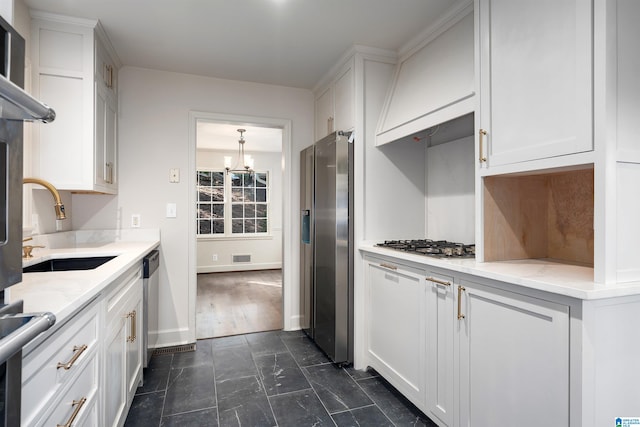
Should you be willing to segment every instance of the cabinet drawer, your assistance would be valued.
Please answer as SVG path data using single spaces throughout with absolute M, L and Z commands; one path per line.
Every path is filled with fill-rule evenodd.
M 106 306 L 107 314 L 106 321 L 108 325 L 115 318 L 120 317 L 120 313 L 122 312 L 127 301 L 135 290 L 138 283 L 141 290 L 142 288 L 142 267 L 140 263 L 140 266 L 131 269 L 117 279 L 109 289 L 106 300 L 107 308 Z
M 88 362 L 83 370 L 78 377 L 63 394 L 62 398 L 53 405 L 53 410 L 35 425 L 40 426 L 54 426 L 58 425 L 63 426 L 73 418 L 72 426 L 98 426 L 98 414 L 96 402 L 98 394 L 97 391 L 98 359 L 94 357 Z
M 61 388 L 68 382 L 72 381 L 87 364 L 91 363 L 97 353 L 99 320 L 97 304 L 92 307 L 88 308 L 70 320 L 57 331 L 23 359 L 22 402 L 21 414 L 23 420 L 29 420 L 36 416 L 49 401 L 59 394 Z

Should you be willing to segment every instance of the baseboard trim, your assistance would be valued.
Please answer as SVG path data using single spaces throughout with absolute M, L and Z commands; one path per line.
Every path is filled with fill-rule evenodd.
M 197 273 L 231 272 L 238 271 L 268 270 L 273 269 L 282 269 L 282 263 L 281 262 L 277 263 L 263 263 L 239 264 L 208 266 L 198 266 Z

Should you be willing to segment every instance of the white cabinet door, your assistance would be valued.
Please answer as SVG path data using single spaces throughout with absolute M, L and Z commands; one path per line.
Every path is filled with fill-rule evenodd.
M 142 374 L 142 321 L 143 317 L 142 294 L 142 268 L 134 268 L 123 275 L 121 279 L 116 281 L 106 297 L 106 307 L 107 333 L 104 348 L 105 355 L 104 376 L 104 425 L 110 427 L 122 425 L 126 416 Z
M 369 364 L 381 374 L 403 394 L 419 407 L 424 408 L 425 384 L 424 364 L 425 324 L 425 287 L 423 275 L 419 271 L 386 261 L 380 262 L 372 260 L 367 267 L 368 278 L 367 349 Z
M 339 131 L 349 131 L 353 129 L 355 125 L 354 120 L 354 86 L 353 69 L 350 65 L 347 69 L 343 71 L 337 79 L 334 86 L 334 113 L 335 117 L 334 124 L 334 130 Z
M 593 149 L 592 120 L 593 113 L 592 66 L 592 1 L 572 0 L 545 1 L 479 0 L 480 80 L 480 128 L 486 131 L 482 156 L 488 157 L 489 167 L 589 151 Z
M 332 86 L 328 88 L 317 97 L 315 101 L 315 137 L 317 141 L 335 130 L 334 129 L 333 87 Z
M 115 170 L 116 162 L 117 113 L 114 104 L 115 102 L 103 85 L 96 83 L 95 122 L 95 142 L 94 171 L 95 173 L 94 182 L 96 186 L 105 187 L 116 190 Z
M 340 71 L 336 75 L 329 85 L 317 94 L 315 102 L 315 133 L 316 141 L 335 131 L 351 131 L 355 126 L 355 106 L 354 87 L 355 83 L 354 78 L 353 61 L 351 58 Z
M 426 310 L 427 314 L 426 379 L 426 392 L 427 414 L 431 419 L 439 421 L 439 426 L 454 426 L 454 401 L 455 385 L 454 372 L 455 300 L 454 277 L 429 270 L 426 277 L 427 283 L 427 301 Z
M 117 70 L 101 37 L 102 33 L 100 23 L 44 14 L 35 11 L 32 23 L 34 94 L 57 111 L 56 120 L 49 125 L 35 128 L 32 161 L 34 174 L 45 178 L 60 190 L 117 194 L 117 189 L 115 177 L 116 167 Z
M 142 343 L 143 343 L 142 332 L 143 311 L 142 304 L 142 288 L 136 290 L 129 306 L 128 316 L 129 321 L 126 352 L 126 370 L 127 392 L 130 400 L 135 393 L 136 389 L 140 383 L 142 371 L 143 354 Z
M 121 418 L 126 415 L 126 387 L 124 375 L 126 368 L 126 357 L 127 341 L 126 320 L 121 313 L 120 318 L 111 323 L 105 343 L 105 364 L 104 387 L 104 396 L 105 402 L 104 406 L 105 426 L 109 427 L 118 426 Z
M 569 310 L 567 306 L 514 293 L 486 287 L 471 282 L 461 281 L 461 305 L 459 311 L 460 318 L 457 325 L 460 342 L 460 426 L 480 427 L 504 425 L 506 420 L 512 424 L 524 427 L 565 426 L 569 425 Z

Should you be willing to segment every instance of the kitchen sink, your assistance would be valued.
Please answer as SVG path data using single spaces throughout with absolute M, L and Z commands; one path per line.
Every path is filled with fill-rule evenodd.
M 89 270 L 94 269 L 115 258 L 115 256 L 99 256 L 95 257 L 87 257 L 65 258 L 51 259 L 34 264 L 23 268 L 23 273 L 38 272 L 60 271 L 81 270 Z

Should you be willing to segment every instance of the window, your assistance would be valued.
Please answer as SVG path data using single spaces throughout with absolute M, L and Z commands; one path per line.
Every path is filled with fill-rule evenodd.
M 197 202 L 197 210 L 198 234 L 224 234 L 224 228 L 225 176 L 225 172 L 213 171 L 197 170 L 197 191 L 198 195 Z
M 269 184 L 267 172 L 251 173 L 228 173 L 224 171 L 198 170 L 197 187 L 198 198 L 197 205 L 198 235 L 239 236 L 254 236 L 268 233 L 268 204 Z

